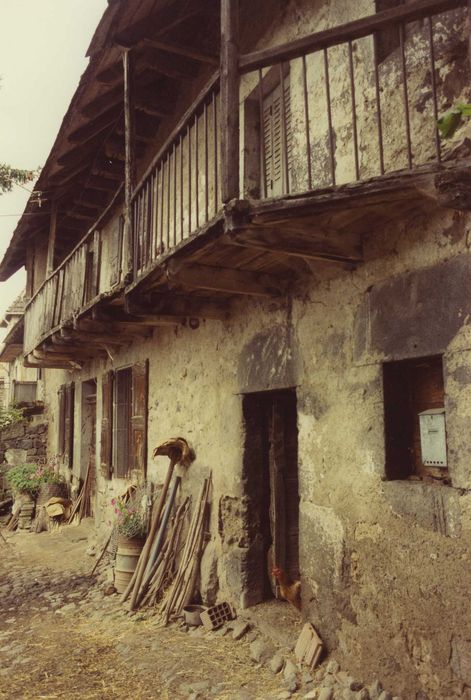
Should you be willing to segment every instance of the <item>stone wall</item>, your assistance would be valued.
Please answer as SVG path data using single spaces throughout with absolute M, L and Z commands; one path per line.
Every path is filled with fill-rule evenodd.
M 27 462 L 34 462 L 44 459 L 47 454 L 47 439 L 48 427 L 47 422 L 43 416 L 36 416 L 27 418 L 4 429 L 0 433 L 0 462 L 8 461 L 8 450 L 15 450 L 22 451 L 22 459 Z

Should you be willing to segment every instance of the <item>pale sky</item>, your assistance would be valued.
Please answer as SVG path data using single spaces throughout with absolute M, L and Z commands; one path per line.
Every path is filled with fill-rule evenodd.
M 21 169 L 34 169 L 45 163 L 69 104 L 88 61 L 85 55 L 95 29 L 107 5 L 107 0 L 0 0 L 0 161 Z M 0 195 L 0 258 L 4 253 L 30 193 L 16 186 L 11 194 Z M 25 282 L 24 271 L 20 271 L 6 282 L 0 284 L 0 319 L 8 306 L 23 289 Z

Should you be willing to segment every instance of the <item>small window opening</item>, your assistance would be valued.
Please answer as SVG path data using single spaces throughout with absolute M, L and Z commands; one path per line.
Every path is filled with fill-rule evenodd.
M 446 484 L 450 484 L 446 453 L 443 364 L 441 355 L 396 362 L 390 362 L 383 365 L 384 416 L 385 420 L 386 478 L 393 480 L 402 479 L 421 480 Z

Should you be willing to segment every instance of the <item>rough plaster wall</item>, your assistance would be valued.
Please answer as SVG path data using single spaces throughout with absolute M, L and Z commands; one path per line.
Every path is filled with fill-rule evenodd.
M 299 444 L 301 566 L 306 612 L 331 648 L 337 646 L 354 674 L 378 674 L 400 693 L 424 688 L 431 698 L 453 696 L 460 684 L 447 663 L 455 647 L 455 670 L 466 664 L 466 640 L 471 638 L 471 626 L 467 618 L 467 591 L 470 585 L 468 536 L 471 529 L 470 484 L 469 408 L 471 343 L 467 314 L 443 347 L 447 398 L 447 427 L 453 488 L 403 482 L 384 482 L 384 457 L 381 361 L 402 355 L 405 342 L 398 340 L 396 351 L 387 356 L 375 346 L 359 357 L 355 354 L 358 332 L 357 319 L 371 290 L 409 274 L 452 263 L 468 251 L 469 217 L 441 211 L 429 219 L 415 217 L 380 231 L 373 231 L 366 245 L 367 263 L 353 273 L 327 271 L 308 287 L 298 290 L 291 302 L 239 302 L 228 322 L 206 321 L 196 330 L 182 328 L 156 330 L 152 339 L 136 342 L 114 358 L 114 368 L 148 358 L 150 370 L 148 476 L 161 483 L 168 460 L 151 461 L 152 448 L 169 437 L 183 435 L 193 444 L 198 458 L 184 475 L 182 492 L 196 494 L 201 480 L 211 469 L 214 483 L 211 514 L 211 556 L 218 560 L 220 595 L 240 603 L 240 561 L 244 550 L 242 485 L 243 431 L 240 393 L 297 385 Z M 98 524 L 111 520 L 110 499 L 125 488 L 124 480 L 105 481 L 98 472 Z M 98 376 L 98 426 L 101 419 L 101 375 L 112 363 L 99 362 L 72 377 L 77 382 Z M 400 302 L 390 310 L 392 328 L 402 317 L 405 309 Z M 57 387 L 65 377 L 48 383 L 52 405 L 57 405 Z M 232 503 L 230 516 L 220 522 L 220 500 Z M 57 422 L 51 409 L 50 431 L 56 441 Z M 80 421 L 78 388 L 76 392 L 76 422 Z M 80 463 L 76 440 L 74 465 Z M 435 290 L 438 299 L 447 289 Z

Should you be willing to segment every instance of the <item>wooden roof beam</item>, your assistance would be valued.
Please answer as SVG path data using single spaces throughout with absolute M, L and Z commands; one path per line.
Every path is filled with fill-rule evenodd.
M 157 39 L 144 38 L 142 41 L 143 44 L 166 52 L 172 54 L 178 55 L 195 61 L 214 66 L 219 66 L 219 56 L 215 54 L 209 54 L 192 47 L 184 46 Z
M 131 330 L 136 327 L 143 326 L 153 327 L 173 325 L 181 323 L 186 316 L 176 315 L 171 315 L 143 314 L 139 315 L 135 314 L 129 314 L 120 309 L 113 310 L 112 308 L 105 310 L 95 307 L 92 311 L 92 315 L 93 319 L 101 323 L 114 325 L 119 328 L 123 327 Z
M 172 29 L 180 25 L 191 18 L 200 13 L 203 7 L 199 5 L 185 13 L 179 14 L 176 18 L 174 14 L 171 21 L 166 23 L 163 21 L 161 12 L 155 13 L 128 25 L 125 30 L 114 36 L 114 40 L 115 44 L 127 48 L 131 48 L 144 37 L 148 36 L 150 32 L 155 36 L 161 36 L 167 33 Z
M 33 353 L 29 353 L 25 358 L 23 362 L 24 367 L 29 368 L 36 368 L 59 369 L 70 370 L 81 369 L 81 365 L 77 363 L 74 363 L 57 359 L 55 360 L 51 358 L 45 359 L 39 359 L 35 357 Z
M 106 324 L 102 322 L 87 318 L 77 319 L 73 322 L 74 330 L 81 332 L 90 333 L 101 335 L 106 331 L 107 335 L 109 333 L 112 338 L 123 336 L 128 340 L 128 336 L 131 338 L 139 336 L 140 337 L 145 338 L 149 336 L 148 330 L 138 325 L 132 328 L 122 328 L 117 324 L 110 322 Z
M 176 284 L 189 288 L 200 289 L 227 294 L 246 295 L 265 297 L 278 296 L 282 294 L 284 285 L 275 277 L 266 274 L 230 268 L 225 268 L 193 264 L 186 265 L 180 261 L 174 259 L 168 262 L 166 268 L 167 276 L 170 284 Z
M 174 54 L 171 58 L 160 50 L 156 50 L 148 46 L 137 57 L 139 68 L 143 68 L 159 75 L 165 76 L 173 80 L 182 81 L 190 80 L 196 77 L 195 63 L 184 58 L 178 60 Z
M 216 301 L 206 298 L 198 298 L 188 295 L 187 296 L 177 295 L 173 292 L 169 294 L 162 294 L 153 292 L 150 295 L 149 303 L 143 306 L 126 297 L 125 302 L 129 311 L 136 313 L 146 313 L 169 314 L 190 317 L 204 318 L 218 320 L 222 320 L 226 318 L 229 311 L 229 305 L 227 301 L 220 299 Z
M 302 258 L 308 260 L 322 260 L 343 265 L 355 266 L 363 260 L 360 240 L 359 236 L 343 235 L 316 235 L 307 228 L 304 234 L 288 232 L 284 229 L 268 229 L 255 227 L 246 231 L 231 233 L 224 238 L 226 242 L 244 247 L 284 256 Z
M 118 104 L 114 105 L 95 118 L 76 129 L 67 136 L 70 143 L 84 143 L 90 140 L 107 130 L 121 118 L 123 109 L 122 104 Z

